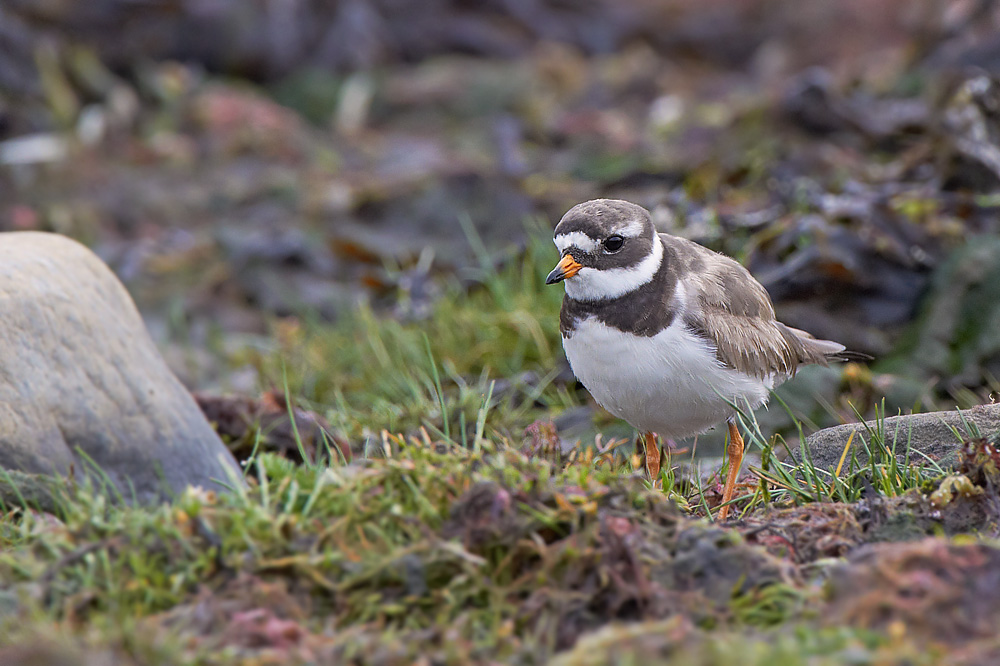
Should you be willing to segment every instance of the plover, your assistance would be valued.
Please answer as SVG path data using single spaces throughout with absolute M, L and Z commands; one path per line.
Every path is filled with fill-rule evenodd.
M 694 242 L 656 231 L 647 209 L 623 200 L 598 199 L 580 204 L 567 211 L 554 230 L 554 241 L 562 257 L 545 284 L 565 281 L 565 294 L 560 315 L 560 329 L 565 352 L 574 373 L 602 407 L 637 428 L 645 457 L 645 467 L 654 480 L 659 475 L 660 453 L 655 437 L 678 439 L 701 433 L 726 420 L 728 426 L 728 473 L 718 518 L 726 519 L 745 446 L 736 426 L 733 404 L 756 409 L 766 402 L 771 390 L 793 375 L 799 366 L 863 357 L 832 341 L 822 340 L 777 321 L 768 293 L 740 263 Z

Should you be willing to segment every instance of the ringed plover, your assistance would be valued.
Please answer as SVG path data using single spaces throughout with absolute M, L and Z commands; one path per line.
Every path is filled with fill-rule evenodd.
M 745 448 L 730 403 L 757 408 L 766 402 L 770 391 L 794 374 L 799 366 L 868 357 L 847 351 L 840 343 L 819 339 L 776 320 L 772 303 L 764 287 L 738 262 L 691 241 L 656 231 L 648 210 L 627 201 L 600 199 L 579 204 L 568 211 L 555 228 L 554 241 L 562 257 L 545 281 L 547 285 L 565 281 L 565 294 L 560 315 L 560 329 L 564 350 L 574 373 L 602 407 L 637 428 L 645 453 L 645 467 L 654 480 L 659 475 L 660 453 L 655 437 L 678 439 L 700 433 L 725 420 L 728 424 L 728 473 L 718 518 L 726 519 Z

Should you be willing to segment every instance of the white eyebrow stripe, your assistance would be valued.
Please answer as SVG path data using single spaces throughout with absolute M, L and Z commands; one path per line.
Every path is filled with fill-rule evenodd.
M 554 243 L 561 253 L 565 252 L 570 247 L 577 247 L 585 253 L 592 253 L 596 251 L 599 243 L 585 233 L 576 231 L 558 234 L 554 239 Z
M 620 234 L 624 237 L 629 238 L 634 238 L 642 235 L 644 228 L 643 223 L 639 220 L 631 220 L 625 227 L 620 230 Z

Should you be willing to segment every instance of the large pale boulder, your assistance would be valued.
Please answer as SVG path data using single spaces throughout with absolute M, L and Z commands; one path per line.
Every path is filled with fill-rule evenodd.
M 18 232 L 0 234 L 0 467 L 17 473 L 0 475 L 0 483 L 35 474 L 84 475 L 100 469 L 99 477 L 111 480 L 127 500 L 154 501 L 182 491 L 188 484 L 214 489 L 241 477 L 239 468 L 188 392 L 168 368 L 155 347 L 130 296 L 109 268 L 85 246 L 57 234 Z

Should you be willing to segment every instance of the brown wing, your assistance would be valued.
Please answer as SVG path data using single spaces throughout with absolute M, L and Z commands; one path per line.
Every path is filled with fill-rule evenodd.
M 750 375 L 763 378 L 774 374 L 793 375 L 799 365 L 814 363 L 824 365 L 845 347 L 834 342 L 814 339 L 807 333 L 786 326 L 776 320 L 772 304 L 766 291 L 745 268 L 733 260 L 692 243 L 699 257 L 686 268 L 688 286 L 686 324 L 714 345 L 718 359 L 727 366 Z

